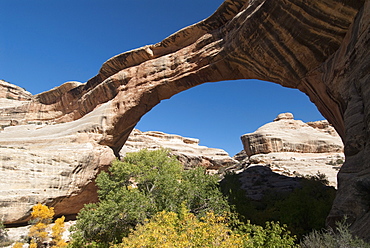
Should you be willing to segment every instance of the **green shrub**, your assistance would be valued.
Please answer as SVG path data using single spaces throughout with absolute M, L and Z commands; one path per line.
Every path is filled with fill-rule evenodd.
M 295 189 L 289 193 L 280 193 L 272 190 L 266 193 L 262 199 L 258 201 L 247 198 L 245 191 L 241 188 L 241 184 L 239 180 L 239 175 L 231 174 L 227 174 L 221 184 L 221 188 L 224 195 L 228 198 L 229 204 L 233 206 L 234 211 L 238 213 L 241 219 L 245 221 L 250 220 L 251 223 L 261 225 L 268 221 L 278 221 L 287 225 L 290 231 L 299 238 L 315 229 L 319 230 L 325 227 L 325 221 L 330 209 L 335 196 L 335 188 L 327 186 L 327 180 L 324 174 L 318 174 L 314 176 L 305 177 L 300 179 L 301 187 Z
M 320 231 L 315 230 L 305 236 L 302 240 L 300 244 L 302 248 L 319 248 L 317 247 L 324 248 L 369 248 L 370 244 L 369 244 L 362 240 L 352 235 L 349 230 L 349 226 L 345 223 L 345 219 L 338 223 L 335 230 L 331 229 Z
M 242 223 L 238 218 L 229 222 L 233 230 L 240 233 L 242 235 L 248 235 L 248 242 L 245 242 L 242 247 L 251 248 L 259 247 L 260 248 L 274 248 L 281 247 L 288 248 L 299 247 L 296 243 L 297 238 L 288 230 L 286 225 L 282 225 L 278 222 L 266 222 L 264 226 L 257 225 L 253 224 L 248 220 Z
M 122 243 L 113 247 L 118 248 L 153 247 L 172 247 L 176 248 L 195 247 L 256 248 L 254 247 L 265 248 L 286 247 L 284 248 L 298 247 L 295 243 L 295 237 L 290 235 L 285 226 L 281 226 L 279 223 L 267 222 L 265 228 L 248 223 L 243 223 L 233 220 L 233 214 L 216 215 L 212 212 L 208 212 L 204 217 L 198 218 L 184 209 L 180 214 L 165 211 L 157 213 L 154 217 L 144 224 L 137 227 L 129 236 L 124 238 Z
M 218 185 L 218 177 L 206 174 L 204 167 L 193 170 L 184 171 L 182 165 L 173 157 L 168 156 L 168 152 L 164 150 L 153 151 L 143 150 L 139 152 L 127 154 L 123 162 L 119 161 L 113 162 L 108 172 L 103 172 L 98 175 L 96 181 L 100 203 L 86 205 L 77 216 L 74 239 L 70 247 L 107 247 L 112 244 L 121 242 L 122 238 L 128 235 L 129 231 L 137 225 L 157 213 L 164 210 L 178 213 L 183 202 L 190 211 L 198 216 L 204 216 L 207 212 L 212 211 L 216 214 L 229 210 L 228 203 L 219 190 Z

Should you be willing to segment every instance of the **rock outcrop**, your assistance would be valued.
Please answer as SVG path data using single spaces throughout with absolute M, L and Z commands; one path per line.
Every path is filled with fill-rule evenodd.
M 126 152 L 135 152 L 144 149 L 155 149 L 164 148 L 170 150 L 172 154 L 176 156 L 179 161 L 183 164 L 185 169 L 189 169 L 201 166 L 206 168 L 210 172 L 218 173 L 218 171 L 238 163 L 235 159 L 231 158 L 228 153 L 221 149 L 211 148 L 199 145 L 199 139 L 188 138 L 177 135 L 166 134 L 162 132 L 154 131 L 142 132 L 136 129 L 134 129 L 120 152 L 123 157 Z
M 111 149 L 100 145 L 94 140 L 95 134 L 93 130 L 85 129 L 90 119 L 94 119 L 97 116 L 87 115 L 83 118 L 73 122 L 55 125 L 40 125 L 32 124 L 7 127 L 0 134 L 0 174 L 2 179 L 0 183 L 0 216 L 5 223 L 22 223 L 27 222 L 32 206 L 40 202 L 55 206 L 56 215 L 70 215 L 78 212 L 85 203 L 96 201 L 96 189 L 93 184 L 94 179 L 99 171 L 108 165 L 115 157 Z
M 3 102 L 6 99 L 10 100 L 27 101 L 31 100 L 32 96 L 32 94 L 20 87 L 10 83 L 3 80 L 0 80 L 0 98 Z M 6 106 L 10 107 L 14 107 L 10 105 L 9 105 L 6 105 Z M 1 104 L 1 106 L 5 106 L 5 105 Z M 18 104 L 21 102 L 17 102 Z M 11 101 L 6 101 L 9 102 Z
M 0 183 L 0 216 L 3 222 L 15 224 L 27 222 L 32 206 L 39 202 L 46 203 L 55 207 L 56 215 L 74 216 L 86 203 L 97 201 L 96 188 L 94 184 L 94 179 L 99 171 L 106 168 L 115 157 L 112 150 L 108 147 L 99 145 L 97 141 L 100 131 L 96 124 L 100 119 L 102 112 L 93 111 L 78 120 L 66 123 L 50 124 L 30 120 L 27 124 L 13 126 L 9 124 L 0 133 L 0 174 L 2 179 Z M 144 132 L 134 129 L 124 147 L 120 152 L 123 157 L 128 152 L 134 152 L 144 148 L 151 149 L 158 149 L 162 147 L 170 150 L 187 168 L 202 166 L 216 173 L 219 169 L 238 163 L 223 150 L 199 146 L 199 140 L 191 138 L 186 138 L 176 135 L 171 135 L 160 132 Z M 5 106 L 21 106 L 24 102 L 22 96 L 24 91 L 14 92 L 13 99 L 6 99 L 0 109 L 10 109 Z M 5 115 L 10 119 L 17 117 L 12 111 Z M 10 89 L 18 89 L 15 85 L 7 84 Z M 5 99 L 0 97 L 0 101 Z
M 339 136 L 334 132 L 330 130 L 328 134 L 329 125 L 322 121 L 317 124 L 313 123 L 307 124 L 299 120 L 294 120 L 292 113 L 284 113 L 286 114 L 281 114 L 271 123 L 265 124 L 253 133 L 243 135 L 241 138 L 244 148 L 248 156 L 259 154 L 263 154 L 281 152 L 315 153 L 329 153 L 334 152 L 336 153 L 343 152 L 343 144 Z
M 343 144 L 340 137 L 333 128 L 326 120 L 314 122 L 305 123 L 299 120 L 294 120 L 293 114 L 289 113 L 278 114 L 278 117 L 272 122 L 264 125 L 252 133 L 243 135 L 241 138 L 244 148 L 245 155 L 248 157 L 247 162 L 249 166 L 261 166 L 257 168 L 267 167 L 273 172 L 284 176 L 293 177 L 301 175 L 315 175 L 319 173 L 326 175 L 331 186 L 337 187 L 337 174 L 344 161 Z
M 247 0 L 226 0 L 212 16 L 198 23 L 183 29 L 155 45 L 150 45 L 118 55 L 105 62 L 97 76 L 88 81 L 65 92 L 61 90 L 46 93 L 41 97 L 34 97 L 31 102 L 18 108 L 19 113 L 29 113 L 25 118 L 31 117 L 40 121 L 67 122 L 80 119 L 93 112 L 101 113 L 99 121 L 89 126 L 97 131 L 93 141 L 102 147 L 110 147 L 117 156 L 132 130 L 141 117 L 162 100 L 202 83 L 215 81 L 254 78 L 277 83 L 287 87 L 296 88 L 307 94 L 323 115 L 335 128 L 343 140 L 345 147 L 346 161 L 339 174 L 338 193 L 328 220 L 331 224 L 345 215 L 349 216 L 349 221 L 354 232 L 362 237 L 370 237 L 369 229 L 364 227 L 370 224 L 369 195 L 370 145 L 369 141 L 370 107 L 369 63 L 370 59 L 369 38 L 370 0 L 324 0 L 314 1 L 292 0 L 285 1 Z
M 339 152 L 327 153 L 307 153 L 285 152 L 280 152 L 276 153 L 260 154 L 251 156 L 248 161 L 249 166 L 267 166 L 272 172 L 290 177 L 305 176 L 309 175 L 312 176 L 319 174 L 325 174 L 329 182 L 329 185 L 337 188 L 337 175 L 344 162 L 344 154 Z
M 32 94 L 28 92 L 24 89 L 18 86 L 9 83 L 3 80 L 0 80 L 0 130 L 7 126 L 16 125 L 21 124 L 25 119 L 25 111 L 19 111 L 20 106 L 28 106 L 32 98 Z

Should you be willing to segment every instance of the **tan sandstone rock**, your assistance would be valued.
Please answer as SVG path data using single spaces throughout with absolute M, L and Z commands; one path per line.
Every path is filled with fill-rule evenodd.
M 27 101 L 31 100 L 32 94 L 20 87 L 10 83 L 3 80 L 0 80 L 0 98 L 3 102 L 5 99 L 12 100 L 23 101 Z M 8 101 L 6 102 L 8 102 L 7 106 L 11 106 L 10 102 Z M 2 103 L 0 106 L 4 106 Z
M 111 148 L 99 145 L 98 141 L 102 134 L 100 126 L 106 105 L 102 104 L 99 108 L 77 120 L 68 123 L 48 124 L 28 120 L 29 124 L 10 126 L 5 127 L 0 133 L 0 175 L 2 179 L 0 183 L 0 218 L 6 223 L 23 223 L 27 221 L 33 205 L 41 202 L 55 207 L 56 215 L 73 216 L 82 208 L 84 204 L 97 201 L 97 195 L 94 180 L 99 170 L 106 169 L 115 157 Z M 216 172 L 221 168 L 238 163 L 223 150 L 199 146 L 199 140 L 191 138 L 186 138 L 176 135 L 171 135 L 160 132 L 144 132 L 134 129 L 124 147 L 120 152 L 123 157 L 128 152 L 134 152 L 144 148 L 151 149 L 167 148 L 184 164 L 185 168 L 201 166 Z M 21 100 L 11 100 L 11 106 L 22 104 L 13 103 Z M 6 116 L 13 119 L 12 115 Z M 5 104 L 1 107 L 6 108 Z
M 281 114 L 273 121 L 275 122 L 268 123 L 261 127 L 253 133 L 243 135 L 241 138 L 244 148 L 248 156 L 251 156 L 257 154 L 263 154 L 281 152 L 314 153 L 328 153 L 333 152 L 338 153 L 343 152 L 343 145 L 339 135 L 329 134 L 322 128 L 315 128 L 299 120 L 294 120 L 292 113 L 284 113 L 286 114 Z
M 90 187 L 98 171 L 109 164 L 115 157 L 112 150 L 108 147 L 99 145 L 96 141 L 98 134 L 94 132 L 93 122 L 96 116 L 90 114 L 76 121 L 57 125 L 38 125 L 32 124 L 7 127 L 0 134 L 0 174 L 2 179 L 0 183 L 0 197 L 1 201 L 0 216 L 5 223 L 22 223 L 28 220 L 32 206 L 40 202 L 53 206 L 57 215 L 69 215 L 78 212 L 85 203 L 96 201 L 96 189 Z
M 248 162 L 248 166 L 266 166 L 273 172 L 286 176 L 291 177 L 310 175 L 315 175 L 319 173 L 326 175 L 331 186 L 337 187 L 337 175 L 339 170 L 344 162 L 343 144 L 339 136 L 331 125 L 325 120 L 313 122 L 305 123 L 299 120 L 294 120 L 293 114 L 289 113 L 282 113 L 277 116 L 274 121 L 266 124 L 252 133 L 243 135 L 241 138 L 244 148 L 245 154 L 249 157 Z
M 253 166 L 257 165 L 262 166 L 266 166 L 271 169 L 271 171 L 282 175 L 290 177 L 305 176 L 309 175 L 313 176 L 319 174 L 325 174 L 329 182 L 329 185 L 337 188 L 337 174 L 344 162 L 344 154 L 339 152 L 325 153 L 307 153 L 285 152 L 272 152 L 274 153 L 252 155 L 249 160 L 249 166 Z
M 166 134 L 162 132 L 152 131 L 144 132 L 134 129 L 119 154 L 123 155 L 128 152 L 135 152 L 144 149 L 157 149 L 162 148 L 169 149 L 172 154 L 176 156 L 186 169 L 194 168 L 200 166 L 207 168 L 209 171 L 212 170 L 216 172 L 221 169 L 237 164 L 238 162 L 230 157 L 228 153 L 221 149 L 211 148 L 199 145 L 199 139 L 187 138 L 177 135 Z
M 362 237 L 370 237 L 370 228 L 363 228 L 370 224 L 370 213 L 367 201 L 370 170 L 370 131 L 370 90 L 369 75 L 370 53 L 368 46 L 370 39 L 370 0 L 327 0 L 323 1 L 285 0 L 268 1 L 264 0 L 226 0 L 212 16 L 196 24 L 185 28 L 156 44 L 143 47 L 115 56 L 103 64 L 98 74 L 86 83 L 73 88 L 62 94 L 49 93 L 52 97 L 42 97 L 51 100 L 44 101 L 36 97 L 29 103 L 16 109 L 25 122 L 36 119 L 41 122 L 68 122 L 79 119 L 89 113 L 101 110 L 99 106 L 104 105 L 100 121 L 95 127 L 100 133 L 96 136 L 99 145 L 111 147 L 117 156 L 132 130 L 141 117 L 161 101 L 187 89 L 206 82 L 252 78 L 274 82 L 286 87 L 296 88 L 307 94 L 323 115 L 335 128 L 343 140 L 345 147 L 346 161 L 338 176 L 338 193 L 328 220 L 329 225 L 347 214 L 353 231 Z M 5 110 L 1 113 L 8 113 L 14 109 Z

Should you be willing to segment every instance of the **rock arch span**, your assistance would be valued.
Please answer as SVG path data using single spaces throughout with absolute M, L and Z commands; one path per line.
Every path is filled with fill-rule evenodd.
M 286 87 L 296 88 L 307 94 L 325 118 L 331 122 L 341 136 L 345 144 L 346 162 L 339 174 L 339 185 L 338 194 L 328 220 L 329 224 L 345 215 L 349 216 L 356 234 L 366 237 L 370 236 L 369 229 L 364 227 L 370 223 L 370 208 L 367 200 L 370 193 L 369 137 L 370 105 L 370 56 L 369 52 L 370 36 L 369 30 L 370 0 L 335 0 L 315 1 L 293 0 L 226 0 L 213 15 L 203 21 L 183 29 L 154 45 L 147 46 L 115 56 L 104 63 L 97 75 L 85 84 L 67 83 L 53 90 L 37 95 L 31 103 L 33 113 L 26 114 L 42 120 L 52 120 L 58 122 L 67 122 L 80 119 L 92 112 L 98 112 L 103 120 L 96 126 L 99 144 L 111 147 L 117 155 L 129 134 L 141 117 L 161 101 L 187 89 L 206 82 L 241 79 L 257 79 L 274 82 Z

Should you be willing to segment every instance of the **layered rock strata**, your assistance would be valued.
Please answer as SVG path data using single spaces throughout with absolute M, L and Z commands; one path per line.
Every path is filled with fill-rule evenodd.
M 343 144 L 340 137 L 333 128 L 326 120 L 313 122 L 305 123 L 300 120 L 294 120 L 293 114 L 289 113 L 285 113 L 277 115 L 273 122 L 268 123 L 257 129 L 255 132 L 243 135 L 241 139 L 244 147 L 245 163 L 248 168 L 258 166 L 257 168 L 267 167 L 268 169 L 254 170 L 259 171 L 269 170 L 274 173 L 282 175 L 286 182 L 290 182 L 289 177 L 323 174 L 326 175 L 331 186 L 337 187 L 337 174 L 344 162 Z M 234 157 L 239 160 L 244 159 L 242 158 Z
M 331 153 L 306 153 L 284 152 L 276 153 L 260 154 L 251 156 L 248 162 L 248 167 L 257 166 L 261 166 L 268 167 L 273 172 L 288 177 L 314 176 L 320 174 L 325 174 L 330 186 L 337 188 L 337 175 L 344 162 L 344 154 L 335 152 Z
M 292 113 L 286 113 L 284 114 L 280 114 L 273 122 L 265 124 L 253 133 L 243 135 L 241 138 L 244 148 L 248 156 L 252 156 L 258 154 L 263 154 L 281 152 L 314 153 L 329 153 L 333 152 L 338 153 L 343 152 L 343 144 L 339 136 L 328 124 L 323 121 L 317 124 L 313 123 L 307 124 L 299 120 L 294 120 Z
M 11 126 L 7 125 L 0 133 L 0 175 L 2 179 L 0 183 L 0 217 L 3 222 L 15 224 L 24 223 L 28 220 L 32 206 L 41 202 L 55 207 L 56 215 L 74 216 L 86 203 L 98 201 L 94 180 L 98 172 L 107 167 L 115 157 L 112 150 L 108 147 L 99 145 L 98 141 L 100 136 L 99 121 L 105 106 L 101 106 L 100 111 L 94 111 L 77 120 L 68 123 L 48 124 L 31 120 L 27 124 Z M 128 152 L 134 152 L 143 149 L 157 149 L 162 148 L 169 149 L 183 163 L 185 168 L 190 168 L 202 165 L 210 171 L 216 172 L 221 168 L 235 164 L 237 161 L 233 159 L 223 150 L 199 146 L 199 140 L 192 138 L 186 138 L 176 135 L 171 135 L 160 132 L 144 132 L 134 129 L 120 153 L 122 157 Z M 20 99 L 24 92 L 20 91 L 14 95 L 14 99 L 6 99 L 8 106 L 21 106 L 25 102 Z M 6 115 L 11 119 L 18 115 Z M 17 88 L 13 84 L 10 88 Z
M 363 237 L 370 237 L 369 229 L 364 227 L 370 223 L 370 212 L 367 200 L 369 196 L 370 152 L 369 138 L 370 110 L 370 86 L 369 82 L 370 38 L 370 0 L 327 0 L 323 1 L 283 0 L 270 1 L 262 0 L 226 0 L 212 16 L 196 24 L 183 29 L 155 45 L 151 45 L 118 55 L 104 63 L 97 76 L 87 82 L 66 91 L 54 91 L 35 98 L 29 103 L 18 108 L 19 113 L 30 113 L 25 115 L 26 121 L 28 116 L 37 117 L 39 121 L 67 122 L 77 120 L 91 112 L 104 110 L 96 127 L 99 131 L 96 140 L 99 145 L 111 147 L 117 156 L 132 130 L 141 117 L 162 100 L 169 98 L 175 94 L 200 84 L 215 81 L 253 78 L 274 82 L 287 87 L 296 88 L 307 94 L 323 115 L 335 128 L 345 143 L 346 162 L 339 173 L 338 193 L 328 220 L 329 224 L 347 215 L 355 233 Z
M 115 157 L 111 148 L 99 145 L 96 139 L 98 132 L 90 126 L 100 116 L 98 112 L 93 112 L 76 121 L 56 125 L 32 124 L 5 127 L 0 133 L 0 174 L 2 179 L 0 183 L 0 216 L 5 223 L 27 223 L 33 205 L 39 202 L 54 206 L 57 215 L 69 215 L 77 213 L 85 203 L 96 201 L 96 189 L 93 183 L 97 173 L 103 168 L 110 164 Z
M 238 161 L 230 157 L 228 153 L 221 149 L 211 148 L 204 146 L 200 146 L 198 139 L 182 137 L 183 136 L 167 134 L 162 132 L 154 131 L 142 132 L 136 129 L 134 129 L 120 152 L 121 156 L 123 156 L 128 152 L 135 152 L 144 149 L 150 149 L 150 150 L 162 148 L 170 150 L 172 154 L 176 156 L 179 161 L 183 164 L 185 169 L 189 169 L 201 166 L 205 168 L 210 172 L 217 173 L 225 168 L 232 166 L 238 163 Z
M 26 111 L 19 111 L 20 106 L 28 106 L 32 98 L 32 94 L 28 92 L 24 89 L 18 86 L 9 83 L 3 80 L 0 80 L 0 130 L 7 126 L 16 125 L 20 124 L 25 121 L 25 115 Z

